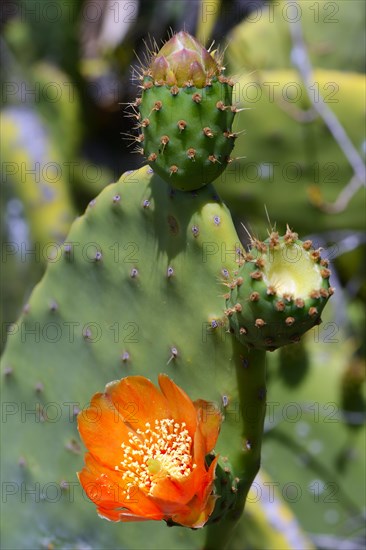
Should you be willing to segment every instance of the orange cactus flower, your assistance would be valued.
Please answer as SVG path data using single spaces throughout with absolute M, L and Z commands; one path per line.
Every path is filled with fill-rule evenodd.
M 203 527 L 214 508 L 216 497 L 213 493 L 217 457 L 208 468 L 204 458 L 215 446 L 222 418 L 220 413 L 213 404 L 202 400 L 192 402 L 188 395 L 167 376 L 162 373 L 159 377 L 160 390 L 147 378 L 140 376 L 130 376 L 107 385 L 104 393 L 98 393 L 93 396 L 89 407 L 78 414 L 78 426 L 80 434 L 89 452 L 85 455 L 85 468 L 77 475 L 87 495 L 96 504 L 99 515 L 113 521 L 164 520 L 189 527 Z

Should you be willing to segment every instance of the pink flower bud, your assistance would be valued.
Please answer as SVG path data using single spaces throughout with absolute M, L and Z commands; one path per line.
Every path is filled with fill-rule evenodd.
M 207 79 L 220 74 L 220 69 L 218 63 L 210 54 L 194 37 L 183 31 L 181 31 L 173 36 L 161 49 L 151 63 L 151 73 L 154 80 L 164 81 L 170 86 L 176 85 L 180 87 L 184 86 L 189 81 L 193 82 L 193 85 L 199 88 L 204 88 Z

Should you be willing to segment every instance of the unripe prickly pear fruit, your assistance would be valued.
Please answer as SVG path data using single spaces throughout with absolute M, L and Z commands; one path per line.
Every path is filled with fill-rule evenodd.
M 299 342 L 304 333 L 321 322 L 321 313 L 329 297 L 334 291 L 329 284 L 330 271 L 326 260 L 320 258 L 320 250 L 313 250 L 311 241 L 300 242 L 297 235 L 288 228 L 285 235 L 280 238 L 277 232 L 272 232 L 269 238 L 263 242 L 253 239 L 251 251 L 243 258 L 243 264 L 234 279 L 226 283 L 230 289 L 226 313 L 229 318 L 231 328 L 235 333 L 239 341 L 251 348 L 262 349 L 272 351 L 287 344 Z
M 137 127 L 139 132 L 137 140 L 141 146 L 140 152 L 144 154 L 149 164 L 161 177 L 175 188 L 186 191 L 195 190 L 211 182 L 219 176 L 231 161 L 230 155 L 237 135 L 231 131 L 236 109 L 232 104 L 232 89 L 234 82 L 223 75 L 224 68 L 216 58 L 187 33 L 182 31 L 174 35 L 152 58 L 148 67 L 143 70 L 141 76 L 142 95 L 132 104 L 138 121 Z
M 215 471 L 215 484 L 214 493 L 216 500 L 214 511 L 213 511 L 208 520 L 207 524 L 218 522 L 225 516 L 227 512 L 235 506 L 238 489 L 239 478 L 235 477 L 233 468 L 227 457 L 221 457 L 220 455 Z M 206 456 L 206 460 L 209 466 L 214 458 L 214 454 Z

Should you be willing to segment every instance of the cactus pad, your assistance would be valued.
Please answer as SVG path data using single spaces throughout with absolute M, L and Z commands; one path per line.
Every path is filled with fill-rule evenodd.
M 2 519 L 7 526 L 4 548 L 42 548 L 48 544 L 56 548 L 149 548 L 146 541 L 154 541 L 154 547 L 171 548 L 175 546 L 175 531 L 158 522 L 138 527 L 134 524 L 116 525 L 96 519 L 94 507 L 82 493 L 75 474 L 82 468 L 83 452 L 76 427 L 75 413 L 88 405 L 91 395 L 101 390 L 108 382 L 139 373 L 155 382 L 159 373 L 165 372 L 194 399 L 202 398 L 231 409 L 237 401 L 234 347 L 235 340 L 227 331 L 222 282 L 237 266 L 237 236 L 229 214 L 211 186 L 194 193 L 172 192 L 168 185 L 146 167 L 136 172 L 125 173 L 118 183 L 108 186 L 88 207 L 85 214 L 75 221 L 57 261 L 50 264 L 43 279 L 34 291 L 19 321 L 9 329 L 7 347 L 2 360 L 2 397 L 6 407 L 1 439 L 7 454 L 3 461 L 3 478 L 7 483 L 6 505 Z M 222 427 L 217 452 L 221 454 L 228 444 L 233 453 L 239 452 L 241 443 L 241 425 L 229 414 Z M 186 530 L 182 544 L 185 548 L 196 547 L 190 531 Z M 23 496 L 22 487 L 36 493 Z M 139 414 L 132 402 L 130 414 Z

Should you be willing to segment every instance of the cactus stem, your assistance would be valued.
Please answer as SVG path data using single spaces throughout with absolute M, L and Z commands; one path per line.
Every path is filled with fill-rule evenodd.
M 258 471 L 260 463 L 261 445 L 266 407 L 265 374 L 266 361 L 264 351 L 250 350 L 243 357 L 243 348 L 236 344 L 234 348 L 234 356 L 238 383 L 242 423 L 241 444 L 238 448 L 236 456 L 230 458 L 238 477 L 235 481 L 233 492 L 237 493 L 236 498 L 233 506 L 221 520 L 219 524 L 211 524 L 206 527 L 206 538 L 204 550 L 215 550 L 219 548 L 226 549 L 231 548 L 231 538 L 238 520 L 240 519 L 248 493 Z M 255 411 L 255 416 L 246 414 L 248 410 Z

